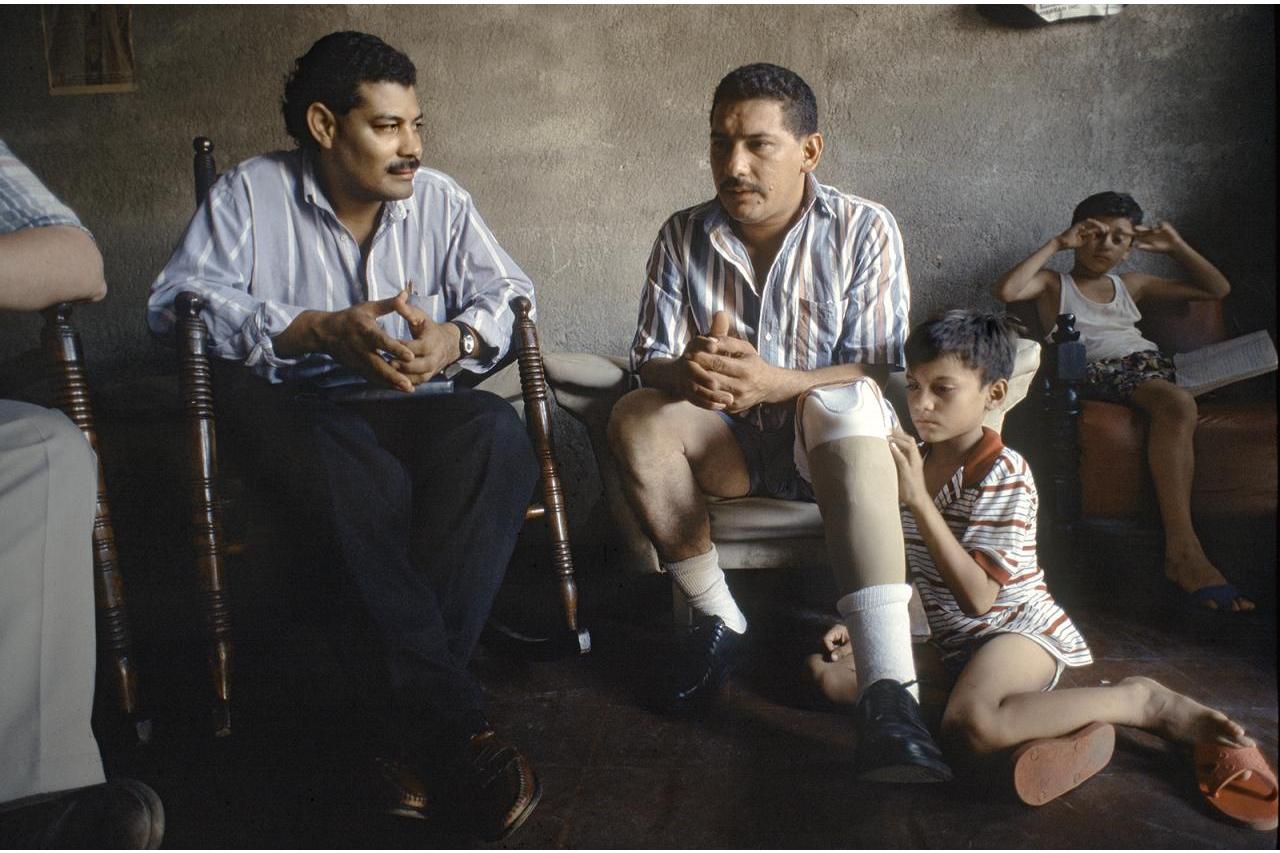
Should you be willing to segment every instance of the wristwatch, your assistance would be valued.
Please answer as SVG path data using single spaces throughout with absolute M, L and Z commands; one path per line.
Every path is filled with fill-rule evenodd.
M 478 348 L 478 341 L 473 331 L 467 325 L 453 320 L 453 324 L 457 326 L 460 332 L 459 347 L 460 358 L 468 358 L 474 355 Z

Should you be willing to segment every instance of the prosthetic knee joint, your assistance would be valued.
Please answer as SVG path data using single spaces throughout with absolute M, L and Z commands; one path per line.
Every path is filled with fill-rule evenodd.
M 794 458 L 799 471 L 808 480 L 812 481 L 808 467 L 808 451 L 830 442 L 853 437 L 885 439 L 899 423 L 896 413 L 884 399 L 878 385 L 872 379 L 860 378 L 846 384 L 822 386 L 811 390 L 800 398 L 796 419 Z

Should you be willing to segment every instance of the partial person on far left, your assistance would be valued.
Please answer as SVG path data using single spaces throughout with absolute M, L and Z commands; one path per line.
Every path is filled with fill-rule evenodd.
M 97 487 L 95 454 L 84 435 L 63 413 L 16 400 L 0 399 L 0 685 L 0 848 L 158 848 L 164 832 L 163 806 L 155 791 L 137 780 L 118 778 L 106 782 L 98 747 L 90 727 L 96 656 L 91 542 Z M 75 215 L 0 140 L 0 311 L 38 311 L 66 301 L 99 301 L 106 295 L 102 257 L 92 236 Z

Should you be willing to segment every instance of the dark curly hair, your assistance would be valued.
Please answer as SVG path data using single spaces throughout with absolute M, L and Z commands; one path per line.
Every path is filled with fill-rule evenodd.
M 799 75 L 783 67 L 767 63 L 756 63 L 737 68 L 722 79 L 715 90 L 711 110 L 712 119 L 716 108 L 722 102 L 729 103 L 760 98 L 782 101 L 784 120 L 787 128 L 797 139 L 817 131 L 817 103 L 811 88 Z
M 1132 225 L 1137 226 L 1141 224 L 1143 219 L 1143 211 L 1130 194 L 1106 191 L 1092 195 L 1081 202 L 1073 212 L 1071 223 L 1073 225 L 1086 219 L 1100 217 L 1120 217 L 1129 219 Z
M 293 69 L 286 81 L 281 107 L 287 131 L 300 148 L 312 148 L 316 145 L 306 124 L 306 113 L 311 104 L 320 102 L 336 115 L 343 115 L 359 103 L 358 86 L 365 82 L 393 82 L 412 87 L 416 82 L 416 68 L 407 56 L 373 35 L 351 31 L 330 33 L 316 41 L 306 53 L 295 61 Z
M 906 342 L 905 351 L 908 366 L 925 363 L 947 355 L 955 355 L 966 367 L 980 371 L 983 385 L 1012 376 L 1016 353 L 1018 333 L 1023 329 L 1017 320 L 1005 314 L 985 313 L 968 309 L 954 309 L 935 316 L 913 329 Z

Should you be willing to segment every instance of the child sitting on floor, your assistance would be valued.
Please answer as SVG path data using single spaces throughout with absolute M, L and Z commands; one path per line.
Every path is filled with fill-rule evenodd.
M 1091 654 L 1074 625 L 1048 592 L 1036 552 L 1037 491 L 1024 458 L 1003 445 L 999 435 L 982 424 L 986 414 L 1004 401 L 1015 358 L 1016 336 L 1005 318 L 957 309 L 915 328 L 906 344 L 908 408 L 926 452 L 899 427 L 888 440 L 897 469 L 908 567 L 922 600 L 942 662 L 955 680 L 942 720 L 942 745 L 982 755 L 1027 743 L 1015 758 L 1015 789 L 1024 801 L 1039 805 L 1074 787 L 1107 764 L 1114 741 L 1113 723 L 1139 727 L 1181 744 L 1210 744 L 1232 756 L 1252 753 L 1250 769 L 1261 775 L 1267 766 L 1240 724 L 1148 678 L 1130 677 L 1113 686 L 1053 690 L 1065 668 L 1091 664 Z M 846 628 L 838 624 L 822 638 L 827 653 L 809 658 L 810 670 L 823 694 L 836 703 L 853 704 L 859 690 Z
M 998 280 L 993 295 L 1007 303 L 1034 299 L 1044 328 L 1052 329 L 1059 313 L 1074 313 L 1088 362 L 1085 397 L 1136 406 L 1149 416 L 1148 461 L 1165 533 L 1164 575 L 1190 596 L 1192 602 L 1211 611 L 1249 611 L 1255 608 L 1209 561 L 1192 526 L 1190 502 L 1194 462 L 1193 437 L 1198 420 L 1194 397 L 1176 385 L 1172 360 L 1136 329 L 1140 315 L 1136 303 L 1223 299 L 1231 287 L 1221 272 L 1183 240 L 1171 224 L 1163 221 L 1155 228 L 1142 227 L 1143 212 L 1130 195 L 1106 191 L 1088 197 L 1075 208 L 1070 228 L 1050 240 Z M 1139 272 L 1110 273 L 1134 249 L 1170 255 L 1190 272 L 1190 281 L 1171 280 Z M 1074 264 L 1070 274 L 1043 269 L 1056 252 L 1074 249 Z

